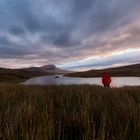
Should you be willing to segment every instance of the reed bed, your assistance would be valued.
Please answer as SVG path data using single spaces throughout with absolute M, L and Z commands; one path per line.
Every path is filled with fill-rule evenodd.
M 84 85 L 62 85 L 58 86 L 54 85 L 46 86 L 30 86 L 5 84 L 1 84 L 0 87 L 0 139 L 5 140 L 140 140 L 140 87 L 129 87 L 106 89 L 102 87 L 98 86 Z

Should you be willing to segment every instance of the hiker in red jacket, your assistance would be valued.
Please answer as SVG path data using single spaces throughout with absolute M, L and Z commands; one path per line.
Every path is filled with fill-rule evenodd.
M 111 79 L 110 74 L 109 76 L 108 72 L 104 72 L 102 78 L 102 82 L 105 88 L 106 87 L 110 87 Z

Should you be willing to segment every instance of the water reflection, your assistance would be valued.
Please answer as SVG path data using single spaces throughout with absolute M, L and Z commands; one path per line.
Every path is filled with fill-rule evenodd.
M 65 77 L 62 75 L 54 75 L 52 76 L 46 76 L 33 78 L 28 80 L 23 83 L 23 84 L 30 85 L 47 85 L 54 84 L 58 85 L 63 84 L 87 84 L 102 85 L 102 83 L 101 78 L 81 78 L 69 77 Z M 112 77 L 112 81 L 111 86 L 114 87 L 131 86 L 135 86 L 140 85 L 140 77 Z

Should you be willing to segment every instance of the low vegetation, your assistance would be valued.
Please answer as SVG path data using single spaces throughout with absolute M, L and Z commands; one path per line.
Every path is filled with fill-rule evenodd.
M 65 86 L 67 85 L 56 86 L 52 85 L 48 86 L 30 86 L 5 84 L 1 84 L 0 87 L 0 139 L 5 140 L 139 140 L 140 138 L 140 87 L 130 87 L 118 88 L 106 89 L 102 87 L 97 86 L 85 85 L 73 85 Z
M 50 75 L 50 73 L 44 72 L 29 71 L 20 69 L 10 69 L 0 68 L 0 83 L 17 83 L 22 82 L 28 79 L 38 76 Z
M 137 64 L 133 65 L 120 67 L 112 68 L 97 70 L 92 70 L 80 72 L 76 72 L 68 74 L 65 76 L 74 77 L 100 77 L 102 76 L 104 71 L 108 71 L 111 76 L 117 77 L 122 76 L 120 77 L 127 76 L 133 76 L 140 77 L 140 64 Z

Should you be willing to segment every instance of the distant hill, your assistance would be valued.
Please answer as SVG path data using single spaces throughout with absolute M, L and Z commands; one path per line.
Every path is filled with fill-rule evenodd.
M 111 76 L 117 76 L 115 77 L 123 76 L 121 77 L 126 76 L 135 76 L 140 77 L 140 64 L 136 64 L 132 65 L 124 66 L 120 67 L 112 68 L 97 70 L 92 70 L 80 72 L 71 73 L 64 76 L 75 77 L 101 77 L 104 71 L 108 71 Z
M 55 65 L 46 65 L 39 67 L 34 67 L 19 69 L 12 69 L 0 68 L 0 83 L 4 82 L 17 83 L 22 82 L 28 79 L 39 76 L 43 76 L 55 74 L 64 74 L 65 76 L 74 77 L 101 77 L 104 71 L 108 71 L 109 72 L 111 76 L 136 76 L 140 77 L 140 64 L 134 64 L 136 65 L 122 66 L 124 67 L 111 68 L 99 70 L 92 70 L 80 72 L 72 72 L 70 71 L 57 68 Z
M 58 68 L 54 65 L 43 65 L 45 66 L 38 67 L 34 67 L 24 68 L 24 70 L 38 72 L 46 72 L 52 74 L 67 74 L 73 72 L 71 71 L 70 71 Z
M 13 82 L 11 83 L 21 82 L 33 77 L 39 76 L 50 75 L 49 73 L 45 72 L 41 72 L 37 71 L 39 72 L 25 70 L 21 69 L 10 69 L 0 68 L 0 83 L 5 82 L 11 82 L 9 83 Z
M 5 82 L 11 82 L 9 83 L 13 82 L 12 83 L 22 82 L 26 80 L 34 77 L 41 76 L 56 74 L 66 74 L 71 72 L 69 71 L 57 68 L 55 65 L 44 65 L 46 66 L 36 67 L 25 68 L 19 69 L 12 69 L 0 68 L 0 83 Z

